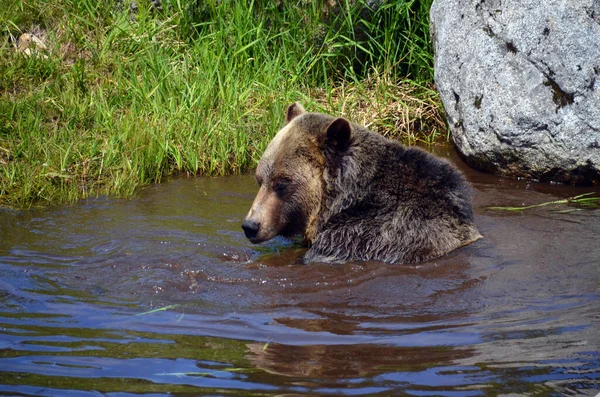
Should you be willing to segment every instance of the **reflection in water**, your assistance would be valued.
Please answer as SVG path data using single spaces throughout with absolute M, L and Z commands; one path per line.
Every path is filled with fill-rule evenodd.
M 332 379 L 339 380 L 372 377 L 392 372 L 414 371 L 421 371 L 442 365 L 447 365 L 470 355 L 470 351 L 466 349 L 458 349 L 441 346 L 435 347 L 407 347 L 361 344 L 347 345 L 317 345 L 297 346 L 272 343 L 268 345 L 253 343 L 248 345 L 249 351 L 249 357 L 253 365 L 274 374 L 290 377 L 303 377 L 321 380 Z M 436 383 L 431 379 L 432 385 Z
M 532 204 L 591 191 L 572 188 L 498 179 L 466 170 L 475 188 L 477 223 L 485 238 L 438 260 L 413 266 L 393 266 L 381 263 L 299 264 L 304 251 L 297 242 L 278 239 L 260 247 L 248 244 L 239 226 L 256 192 L 252 176 L 217 178 L 179 179 L 143 190 L 138 198 L 128 201 L 100 198 L 71 206 L 42 211 L 0 212 L 0 394 L 37 395 L 148 393 L 183 395 L 430 395 L 471 396 L 510 393 L 534 395 L 594 395 L 600 391 L 600 244 L 600 213 L 596 209 L 562 213 L 552 208 L 539 208 L 520 214 L 493 212 L 487 206 Z

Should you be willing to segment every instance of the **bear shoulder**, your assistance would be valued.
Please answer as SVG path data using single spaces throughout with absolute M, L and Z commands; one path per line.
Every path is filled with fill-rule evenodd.
M 480 237 L 474 225 L 471 203 L 471 188 L 461 172 L 451 163 L 416 147 L 406 147 L 360 126 L 353 131 L 353 141 L 344 161 L 339 162 L 346 170 L 331 174 L 330 181 L 328 213 L 324 219 L 318 235 L 306 256 L 307 261 L 342 261 L 354 259 L 367 260 L 375 259 L 393 263 L 412 263 L 438 257 Z

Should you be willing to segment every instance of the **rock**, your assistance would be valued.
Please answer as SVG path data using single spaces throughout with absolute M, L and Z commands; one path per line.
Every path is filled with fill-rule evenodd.
M 481 170 L 508 176 L 569 183 L 600 183 L 600 0 L 434 0 L 430 13 L 432 39 L 434 47 L 435 81 L 445 108 L 455 144 L 468 163 Z

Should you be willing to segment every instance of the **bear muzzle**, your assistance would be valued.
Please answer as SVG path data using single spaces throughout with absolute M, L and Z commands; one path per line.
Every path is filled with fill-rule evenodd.
M 280 215 L 281 201 L 273 190 L 269 188 L 265 184 L 259 190 L 250 210 L 242 223 L 242 228 L 247 238 L 254 244 L 262 243 L 271 239 L 278 235 L 281 231 L 281 217 Z
M 242 223 L 242 228 L 244 231 L 245 235 L 252 243 L 256 243 L 260 242 L 258 238 L 257 239 L 260 229 L 260 223 L 257 222 L 249 219 L 245 219 Z

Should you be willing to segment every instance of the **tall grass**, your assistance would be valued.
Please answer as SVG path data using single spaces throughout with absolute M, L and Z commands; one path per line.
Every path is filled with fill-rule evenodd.
M 341 2 L 332 7 L 318 2 L 240 2 L 229 0 L 186 1 L 178 0 L 163 1 L 161 10 L 142 0 L 134 11 L 128 1 L 58 0 L 0 0 L 0 205 L 21 208 L 60 202 L 71 202 L 90 195 L 107 194 L 130 196 L 139 187 L 174 173 L 221 174 L 244 171 L 255 165 L 271 136 L 280 128 L 286 105 L 300 99 L 308 109 L 352 115 L 363 110 L 371 97 L 399 108 L 395 113 L 400 120 L 424 103 L 437 124 L 425 131 L 426 137 L 444 128 L 437 94 L 428 88 L 433 76 L 427 17 L 430 1 L 389 1 L 372 11 L 365 1 Z M 15 49 L 19 35 L 33 31 L 48 47 L 27 55 Z M 404 124 L 391 120 L 374 124 L 399 136 Z M 412 80 L 408 103 L 398 91 L 400 79 Z M 425 118 L 419 110 L 405 127 Z M 350 91 L 353 96 L 339 97 Z

